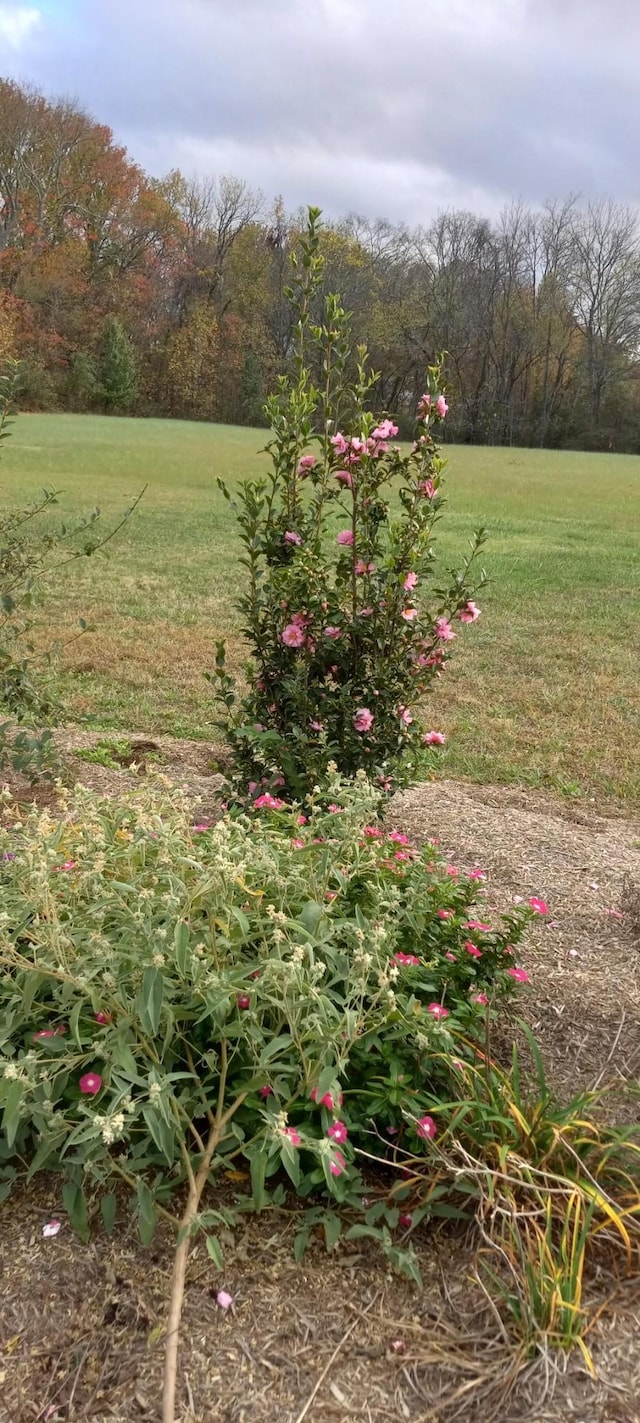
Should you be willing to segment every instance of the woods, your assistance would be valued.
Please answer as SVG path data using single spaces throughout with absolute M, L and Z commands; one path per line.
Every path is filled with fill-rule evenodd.
M 259 424 L 263 402 L 290 361 L 292 336 L 286 292 L 290 251 L 297 250 L 304 219 L 232 177 L 188 177 L 175 170 L 159 181 L 142 172 L 108 130 L 67 100 L 51 101 L 10 81 L 0 81 L 0 361 L 17 360 L 22 409 L 128 413 Z M 640 231 L 635 214 L 607 199 L 586 206 L 570 196 L 535 210 L 513 203 L 495 223 L 465 211 L 443 212 L 426 228 L 414 229 L 352 215 L 326 224 L 322 238 L 326 291 L 341 291 L 358 339 L 368 344 L 378 377 L 370 401 L 393 414 L 407 436 L 427 365 L 445 351 L 446 384 L 452 400 L 447 439 L 462 442 L 632 451 L 640 450 L 640 374 L 637 357 L 640 322 Z

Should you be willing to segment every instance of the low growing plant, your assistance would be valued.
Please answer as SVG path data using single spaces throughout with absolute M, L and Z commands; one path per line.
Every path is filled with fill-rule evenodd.
M 472 580 L 472 568 L 485 533 L 478 531 L 460 570 L 450 570 L 442 584 L 435 572 L 434 527 L 442 511 L 443 463 L 434 436 L 448 409 L 438 366 L 431 366 L 416 416 L 413 445 L 408 452 L 397 445 L 398 425 L 372 412 L 377 377 L 369 367 L 365 347 L 352 348 L 349 318 L 336 295 L 321 296 L 323 260 L 319 250 L 319 211 L 310 208 L 307 234 L 296 257 L 289 295 L 294 308 L 296 341 L 291 376 L 283 379 L 265 408 L 272 433 L 267 449 L 272 464 L 268 477 L 242 483 L 235 502 L 221 480 L 219 485 L 237 509 L 249 586 L 239 605 L 250 653 L 247 694 L 241 695 L 226 669 L 224 642 L 218 645 L 213 683 L 240 781 L 283 786 L 297 797 L 324 774 L 331 759 L 349 776 L 361 768 L 386 791 L 413 777 L 444 737 L 422 726 L 416 708 L 445 666 L 455 637 L 481 614 L 473 598 L 485 576 Z

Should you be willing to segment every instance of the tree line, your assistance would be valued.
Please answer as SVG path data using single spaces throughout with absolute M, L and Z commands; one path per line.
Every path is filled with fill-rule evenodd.
M 125 412 L 252 424 L 260 423 L 263 401 L 290 363 L 294 338 L 286 293 L 291 253 L 298 247 L 305 217 L 265 199 L 237 177 L 189 177 L 175 170 L 159 181 L 146 175 L 114 141 L 112 133 L 68 100 L 50 101 L 37 92 L 0 79 L 0 363 L 17 360 L 22 408 Z M 640 230 L 635 213 L 607 198 L 585 206 L 571 196 L 534 210 L 515 202 L 494 222 L 465 211 L 442 212 L 427 228 L 351 216 L 325 224 L 322 235 L 326 290 L 342 292 L 358 342 L 366 343 L 378 373 L 371 402 L 393 414 L 406 432 L 423 386 L 425 367 L 444 352 L 450 408 L 447 437 L 465 442 L 640 451 Z

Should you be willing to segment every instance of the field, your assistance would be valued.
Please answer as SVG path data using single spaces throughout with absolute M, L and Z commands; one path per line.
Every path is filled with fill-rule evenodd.
M 449 507 L 437 541 L 443 565 L 457 562 L 474 527 L 485 522 L 490 536 L 484 561 L 491 581 L 482 598 L 483 619 L 459 638 L 458 655 L 433 697 L 428 721 L 449 734 L 441 769 L 451 777 L 548 789 L 567 796 L 628 805 L 640 789 L 638 660 L 640 616 L 640 461 L 636 457 L 511 449 L 451 447 L 447 491 Z M 218 474 L 231 484 L 261 468 L 264 431 L 178 422 L 59 415 L 21 415 L 3 455 L 0 499 L 8 506 L 54 484 L 62 493 L 59 512 L 65 516 L 100 505 L 106 523 L 122 512 L 145 483 L 149 486 L 136 513 L 102 558 L 75 564 L 50 592 L 45 616 L 66 637 L 82 615 L 95 629 L 68 647 L 54 682 L 73 720 L 89 718 L 91 725 L 202 738 L 212 737 L 209 689 L 202 673 L 212 665 L 214 640 L 221 632 L 230 638 L 235 661 L 243 660 L 233 603 L 242 578 L 233 515 L 215 485 Z

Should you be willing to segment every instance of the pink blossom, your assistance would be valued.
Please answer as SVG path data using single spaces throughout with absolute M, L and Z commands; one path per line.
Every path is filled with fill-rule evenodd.
M 395 436 L 398 434 L 398 426 L 388 419 L 384 419 L 372 432 L 372 438 L 378 440 L 386 440 Z
M 309 454 L 301 457 L 298 463 L 296 471 L 297 475 L 301 477 L 305 477 L 315 468 L 317 461 L 315 455 Z
M 407 707 L 402 706 L 398 710 L 399 719 L 406 727 L 413 723 L 413 717 L 411 712 Z
M 34 1039 L 43 1039 L 52 1038 L 57 1036 L 57 1031 L 52 1028 L 40 1030 L 34 1034 Z
M 296 531 L 286 531 L 284 537 L 284 541 L 289 544 L 299 546 L 303 543 L 301 537 Z
M 482 957 L 482 953 L 478 947 L 470 940 L 466 940 L 464 946 L 465 949 L 469 955 L 475 958 L 478 958 Z
M 353 478 L 351 472 L 347 470 L 339 470 L 334 473 L 335 479 L 345 484 L 350 490 L 353 486 Z
M 337 1149 L 330 1164 L 330 1171 L 332 1175 L 336 1177 L 342 1175 L 346 1167 L 346 1161 L 344 1155 Z
M 301 1145 L 301 1138 L 298 1132 L 294 1127 L 289 1126 L 282 1129 L 282 1136 L 288 1140 L 292 1146 L 297 1147 Z
M 281 635 L 281 639 L 286 646 L 293 647 L 299 647 L 303 644 L 305 639 L 302 627 L 296 623 L 292 622 L 286 626 Z
M 348 447 L 348 443 L 343 434 L 338 431 L 331 439 L 331 443 L 333 446 L 335 451 L 339 456 L 345 453 Z
M 434 1002 L 430 1004 L 429 1003 L 427 1011 L 432 1014 L 433 1017 L 437 1019 L 443 1019 L 449 1016 L 449 1010 L 439 1003 L 438 1002 Z
M 307 817 L 300 813 L 297 818 L 297 825 L 306 825 L 308 822 Z
M 424 417 L 428 414 L 431 404 L 431 395 L 427 392 L 421 396 L 418 405 L 418 414 L 420 417 Z
M 439 908 L 437 912 L 437 917 L 442 920 L 448 920 L 454 916 L 454 911 L 450 909 Z
M 459 877 L 459 872 L 458 867 L 452 864 L 446 864 L 446 874 L 452 877 Z
M 79 1080 L 79 1089 L 82 1094 L 87 1095 L 95 1095 L 100 1091 L 102 1084 L 102 1078 L 98 1074 L 89 1072 L 83 1075 Z
M 451 962 L 456 962 L 456 959 L 454 954 L 450 952 L 446 952 L 445 954 L 445 958 Z
M 329 813 L 334 814 L 343 812 L 344 808 L 336 803 L 329 803 L 327 808 Z
M 402 616 L 405 621 L 412 622 L 418 618 L 418 610 L 414 607 L 407 607 L 402 610 Z
M 423 736 L 422 740 L 424 745 L 445 745 L 446 737 L 444 733 L 437 731 L 430 731 Z
M 364 575 L 368 573 L 374 573 L 376 570 L 376 566 L 374 562 L 370 562 L 367 564 L 363 559 L 358 559 L 355 565 L 355 571 L 357 575 Z
M 372 826 L 365 826 L 363 834 L 369 838 L 383 839 L 384 835 L 383 831 L 376 827 Z
M 54 867 L 53 872 L 65 872 L 69 871 L 75 867 L 76 863 L 74 860 L 69 860 L 59 865 Z
M 42 1236 L 45 1238 L 51 1238 L 56 1236 L 59 1232 L 61 1228 L 61 1222 L 56 1219 L 52 1219 L 42 1227 Z
M 192 827 L 192 833 L 198 834 L 207 832 L 211 827 L 211 822 L 203 822 L 197 824 Z M 258 729 L 263 729 L 261 728 L 255 728 Z
M 429 479 L 420 482 L 418 488 L 420 493 L 425 497 L 431 499 L 435 498 L 436 491 L 434 483 Z
M 399 1215 L 398 1223 L 401 1228 L 407 1229 L 411 1228 L 413 1221 L 412 1215 L 407 1213 L 403 1213 Z
M 353 531 L 349 529 L 345 529 L 340 531 L 337 536 L 337 544 L 341 546 L 349 546 L 353 545 L 354 539 Z
M 435 627 L 438 638 L 442 641 L 454 640 L 455 636 L 450 624 L 446 617 L 442 616 L 436 622 Z
M 444 395 L 440 394 L 436 402 L 436 407 L 438 415 L 443 419 L 446 415 L 449 408 Z
M 486 1006 L 488 1004 L 488 1000 L 487 995 L 481 991 L 471 995 L 471 1001 L 482 1006 Z
M 435 1138 L 437 1132 L 437 1125 L 433 1117 L 429 1115 L 425 1115 L 416 1121 L 416 1132 L 419 1137 L 426 1140 Z
M 336 640 L 340 638 L 343 632 L 339 626 L 329 625 L 324 628 L 324 636 L 331 639 Z
M 392 1340 L 389 1346 L 392 1353 L 397 1354 L 404 1354 L 406 1351 L 406 1342 L 402 1339 L 397 1339 L 393 1341 Z
M 113 1021 L 113 1014 L 108 1014 L 102 1011 L 95 1012 L 95 1021 L 100 1024 L 103 1025 L 107 1024 Z
M 273 1089 L 269 1084 L 265 1084 L 259 1088 L 259 1095 L 265 1099 L 269 1098 L 273 1094 Z
M 418 575 L 414 572 L 409 572 L 406 576 L 403 583 L 403 587 L 405 591 L 412 591 L 416 586 L 418 582 Z
M 394 842 L 405 846 L 409 844 L 409 840 L 407 835 L 394 829 L 388 833 L 388 839 Z
M 459 615 L 460 619 L 463 623 L 473 623 L 480 617 L 481 611 L 477 606 L 474 601 L 469 600 L 465 606 L 461 611 Z
M 473 919 L 465 922 L 465 927 L 482 932 L 492 932 L 492 926 L 483 922 Z
M 544 916 L 548 914 L 548 905 L 543 899 L 536 897 L 531 897 L 528 902 L 531 908 L 539 915 Z
M 270 793 L 266 792 L 255 799 L 253 803 L 255 808 L 260 809 L 265 808 L 275 810 L 279 810 L 285 808 L 286 804 L 283 800 L 277 797 L 273 797 Z
M 310 1093 L 310 1098 L 313 1102 L 326 1108 L 331 1111 L 335 1110 L 334 1103 L 331 1093 L 327 1092 L 323 1096 L 318 1103 L 317 1088 L 313 1088 Z M 340 1092 L 338 1099 L 338 1106 L 341 1107 L 343 1102 L 343 1094 Z
M 337 896 L 337 891 L 332 891 L 328 889 L 325 892 L 325 898 L 330 901 L 333 901 Z
M 359 610 L 359 617 L 368 617 L 373 615 L 374 611 L 374 607 L 364 607 Z
M 421 961 L 419 957 L 413 954 L 407 954 L 401 951 L 400 951 L 393 955 L 393 961 L 399 965 L 408 966 L 419 966 Z
M 233 1306 L 233 1298 L 227 1291 L 221 1290 L 216 1293 L 216 1304 L 225 1312 Z
M 529 976 L 525 970 L 519 967 L 511 967 L 505 971 L 508 975 L 518 982 L 531 982 Z
M 339 1144 L 344 1143 L 348 1138 L 348 1131 L 346 1125 L 341 1121 L 335 1121 L 328 1129 L 327 1134 L 328 1138 Z
M 250 996 L 246 994 L 239 994 L 236 999 L 236 1002 L 239 1009 L 243 1010 L 247 1010 L 250 1006 Z
M 305 840 L 298 838 L 294 838 L 291 843 L 294 849 L 299 850 L 305 848 Z
M 360 708 L 353 717 L 353 726 L 357 732 L 365 732 L 370 730 L 373 725 L 374 718 L 372 712 L 367 708 Z
M 486 877 L 486 873 L 478 869 L 475 869 L 468 872 L 468 878 L 474 880 L 484 880 Z
M 606 914 L 618 920 L 624 920 L 624 914 L 616 908 L 605 908 L 604 911 Z

